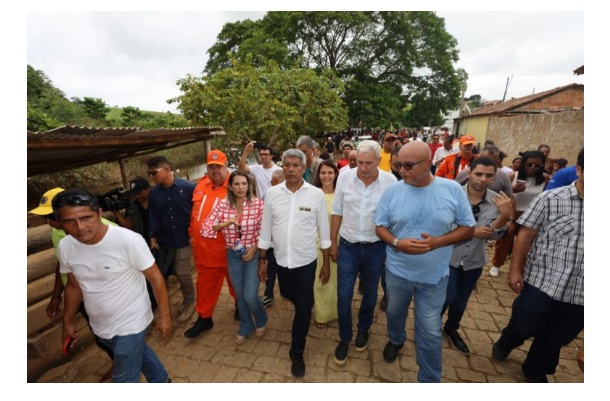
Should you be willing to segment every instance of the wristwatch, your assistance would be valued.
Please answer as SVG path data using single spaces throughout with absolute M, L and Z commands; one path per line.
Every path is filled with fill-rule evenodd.
M 397 252 L 399 251 L 397 244 L 398 244 L 398 238 L 395 238 L 391 245 L 392 249 Z

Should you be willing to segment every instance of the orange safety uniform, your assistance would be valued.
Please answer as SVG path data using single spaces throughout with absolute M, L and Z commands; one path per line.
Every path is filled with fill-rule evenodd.
M 217 232 L 217 238 L 205 238 L 201 236 L 201 226 L 216 204 L 221 200 L 225 199 L 227 194 L 229 176 L 221 186 L 215 187 L 207 174 L 200 181 L 194 189 L 192 201 L 193 202 L 189 232 L 192 239 L 191 245 L 196 269 L 198 273 L 196 285 L 196 310 L 200 317 L 207 318 L 212 316 L 221 291 L 224 280 L 226 278 L 231 296 L 235 299 L 235 292 L 229 277 L 225 241 L 222 231 Z
M 452 180 L 464 169 L 469 167 L 471 160 L 477 156 L 473 154 L 470 158 L 466 159 L 462 158 L 462 152 L 446 156 L 442 163 L 438 167 L 435 174 L 437 176 L 445 178 Z M 456 170 L 456 157 L 460 157 L 458 165 Z

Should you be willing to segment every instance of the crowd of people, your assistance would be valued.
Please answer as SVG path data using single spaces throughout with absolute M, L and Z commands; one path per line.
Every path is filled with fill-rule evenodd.
M 237 166 L 231 173 L 225 153 L 216 149 L 207 154 L 207 174 L 196 184 L 175 176 L 171 162 L 161 155 L 149 158 L 145 172 L 155 185 L 142 176 L 132 179 L 128 193 L 133 201 L 124 212 L 114 211 L 117 226 L 103 218 L 98 198 L 85 189 L 52 189 L 43 196 L 39 207 L 30 212 L 45 216 L 53 229 L 53 240 L 58 260 L 55 287 L 46 313 L 56 316 L 64 292 L 63 342 L 79 338 L 73 323 L 78 310 L 86 316 L 97 343 L 114 362 L 107 378 L 115 382 L 137 382 L 142 372 L 148 382 L 171 382 L 168 372 L 145 340 L 156 307 L 156 326 L 160 336 L 167 340 L 175 322 L 184 323 L 197 316 L 183 336 L 194 339 L 214 327 L 213 314 L 225 281 L 235 302 L 235 319 L 240 322 L 233 342 L 239 347 L 252 337 L 263 337 L 270 321 L 265 309 L 273 305 L 276 277 L 280 295 L 294 305 L 290 350 L 291 372 L 297 378 L 306 374 L 305 349 L 311 323 L 319 329 L 336 320 L 339 327 L 334 360 L 340 366 L 347 361 L 352 341 L 357 352 L 365 351 L 381 286 L 380 309 L 386 313 L 388 339 L 382 353 L 385 363 L 394 363 L 407 339 L 406 325 L 410 304 L 414 301 L 415 343 L 419 382 L 441 382 L 443 334 L 457 351 L 467 355 L 471 352 L 458 330 L 469 299 L 487 263 L 487 247 L 493 244 L 494 254 L 489 274 L 497 278 L 510 252 L 509 287 L 517 294 L 509 323 L 489 353 L 499 362 L 531 336 L 534 340 L 522 368 L 527 381 L 544 382 L 557 368 L 560 349 L 584 330 L 584 149 L 579 152 L 575 166 L 549 160 L 549 145 L 521 152 L 509 167 L 502 164 L 506 155 L 490 142 L 475 150 L 475 137 L 466 134 L 456 138 L 445 130 L 420 137 L 418 132 L 385 132 L 354 144 L 349 138 L 329 138 L 319 155 L 320 146 L 309 136 L 300 136 L 293 147 L 282 152 L 281 167 L 273 162 L 273 149 L 266 144 L 247 143 Z M 177 313 L 170 310 L 166 287 L 169 274 L 176 275 L 183 301 Z M 354 329 L 352 319 L 353 297 L 357 279 L 362 296 Z M 250 154 L 256 153 L 261 163 L 247 164 Z M 584 365 L 584 346 L 578 360 Z M 193 283 L 193 267 L 198 275 Z

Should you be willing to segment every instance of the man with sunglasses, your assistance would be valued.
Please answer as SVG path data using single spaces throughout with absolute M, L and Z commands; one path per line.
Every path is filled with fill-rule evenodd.
M 80 189 L 70 189 L 57 194 L 52 202 L 53 210 L 61 226 L 69 235 L 60 241 L 58 248 L 58 258 L 60 262 L 60 271 L 68 276 L 65 293 L 62 340 L 79 338 L 74 321 L 80 302 L 84 301 L 91 328 L 105 346 L 112 350 L 114 358 L 112 377 L 114 382 L 138 383 L 142 372 L 149 383 L 164 383 L 169 381 L 168 373 L 153 350 L 146 344 L 145 340 L 153 315 L 145 281 L 150 281 L 158 304 L 157 329 L 162 340 L 168 339 L 172 329 L 172 323 L 166 286 L 163 278 L 147 245 L 142 236 L 126 228 L 106 225 L 101 222 L 102 211 L 96 197 L 87 191 Z
M 256 184 L 256 196 L 261 199 L 264 199 L 266 192 L 271 186 L 272 176 L 274 172 L 282 169 L 273 162 L 273 149 L 265 144 L 255 147 L 256 141 L 250 141 L 245 147 L 238 164 L 238 169 L 250 174 L 255 178 Z M 248 157 L 255 148 L 257 149 L 261 160 L 261 164 L 248 165 L 247 162 Z
M 396 134 L 388 133 L 383 136 L 382 148 L 380 152 L 380 156 L 379 169 L 387 172 L 391 172 L 391 153 L 395 146 L 396 138 Z
M 443 314 L 448 308 L 448 314 L 443 333 L 449 340 L 451 345 L 459 352 L 465 355 L 469 354 L 470 350 L 458 332 L 459 325 L 466 308 L 470 296 L 487 262 L 486 241 L 501 238 L 509 227 L 506 226 L 513 211 L 512 198 L 500 190 L 500 194 L 489 189 L 496 176 L 497 171 L 496 160 L 486 157 L 481 157 L 471 161 L 470 167 L 468 171 L 468 182 L 463 187 L 470 203 L 472 212 L 476 222 L 474 236 L 470 241 L 455 244 L 449 264 L 449 282 L 447 287 L 446 298 L 443 308 Z
M 173 258 L 172 269 L 178 280 L 183 297 L 182 303 L 176 319 L 180 323 L 189 319 L 194 312 L 195 296 L 195 288 L 192 276 L 192 261 L 193 253 L 190 245 L 189 228 L 192 206 L 192 196 L 195 185 L 184 179 L 175 177 L 170 162 L 163 156 L 154 156 L 147 161 L 147 174 L 156 184 L 149 192 L 149 219 L 150 245 L 152 249 L 161 250 L 170 254 Z
M 454 244 L 471 239 L 474 234 L 475 221 L 466 194 L 458 183 L 432 175 L 430 171 L 431 161 L 431 150 L 422 140 L 406 143 L 399 151 L 395 168 L 399 171 L 403 181 L 389 187 L 382 195 L 375 215 L 376 235 L 387 244 L 385 266 L 386 293 L 388 302 L 386 313 L 389 340 L 383 351 L 383 359 L 389 363 L 394 362 L 406 340 L 406 320 L 411 299 L 415 298 L 415 321 L 416 359 L 419 366 L 418 382 L 440 382 L 442 370 L 442 355 L 441 314 L 449 278 L 449 264 Z

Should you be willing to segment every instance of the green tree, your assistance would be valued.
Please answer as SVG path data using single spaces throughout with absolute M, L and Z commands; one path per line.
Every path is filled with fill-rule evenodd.
M 297 60 L 301 66 L 319 70 L 328 68 L 336 72 L 346 85 L 346 91 L 343 95 L 349 108 L 350 124 L 354 125 L 358 116 L 374 120 L 383 114 L 382 120 L 394 119 L 412 109 L 405 107 L 413 101 L 433 97 L 425 106 L 425 115 L 441 114 L 456 108 L 459 103 L 461 83 L 454 67 L 458 59 L 457 42 L 445 29 L 444 20 L 432 12 L 419 12 L 268 12 L 261 21 L 247 21 L 224 27 L 217 43 L 209 51 L 210 56 L 205 72 L 212 73 L 227 67 L 230 55 L 241 61 L 251 50 L 262 57 L 274 60 L 284 67 Z M 369 100 L 366 104 L 370 117 L 362 115 L 363 108 L 362 91 L 363 86 L 379 92 L 375 101 Z M 400 88 L 398 102 L 383 94 L 396 93 L 396 87 Z M 287 46 L 288 54 L 281 53 L 278 49 L 282 46 Z M 262 44 L 273 45 L 267 48 Z M 370 98 L 377 94 L 369 93 Z
M 312 70 L 299 68 L 282 69 L 273 61 L 266 62 L 263 66 L 257 67 L 251 57 L 247 57 L 244 62 L 233 61 L 232 67 L 218 72 L 210 76 L 200 78 L 189 76 L 178 81 L 182 95 L 169 101 L 178 103 L 177 108 L 182 111 L 183 115 L 195 125 L 223 126 L 227 132 L 226 147 L 242 146 L 244 142 L 254 140 L 266 142 L 275 146 L 286 146 L 294 142 L 299 135 L 343 129 L 347 122 L 347 112 L 339 95 L 343 90 L 343 84 L 332 71 L 324 70 L 319 74 Z
M 98 121 L 103 122 L 109 110 L 106 103 L 100 98 L 84 97 L 82 100 L 78 98 L 73 98 L 73 102 L 78 105 L 82 107 L 84 111 L 86 116 L 90 118 Z

